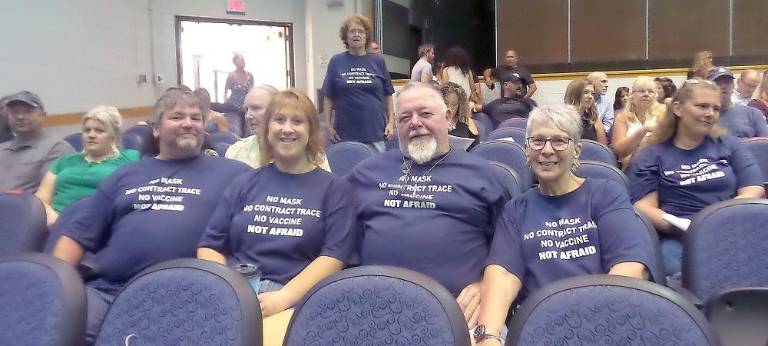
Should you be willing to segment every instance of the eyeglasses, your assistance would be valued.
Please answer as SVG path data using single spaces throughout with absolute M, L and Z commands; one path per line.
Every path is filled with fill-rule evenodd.
M 362 29 L 349 29 L 348 32 L 352 34 L 359 34 L 364 35 L 366 34 L 366 30 Z
M 567 149 L 572 139 L 565 137 L 554 137 L 550 138 L 538 137 L 527 137 L 526 140 L 527 144 L 531 149 L 536 151 L 543 150 L 548 141 L 551 145 L 552 149 L 556 151 L 563 151 Z

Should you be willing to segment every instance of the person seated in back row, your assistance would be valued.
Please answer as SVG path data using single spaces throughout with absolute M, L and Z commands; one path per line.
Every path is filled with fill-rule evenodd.
M 536 108 L 528 119 L 525 148 L 528 162 L 539 183 L 538 188 L 530 190 L 507 204 L 497 224 L 483 279 L 479 325 L 475 332 L 475 341 L 482 345 L 500 345 L 502 332 L 508 312 L 514 301 L 558 280 L 574 276 L 592 274 L 609 274 L 643 278 L 647 277 L 653 256 L 651 237 L 644 225 L 636 216 L 624 188 L 614 182 L 602 179 L 577 177 L 574 173 L 579 163 L 578 159 L 581 149 L 580 138 L 582 126 L 581 118 L 572 107 L 563 105 Z
M 768 137 L 768 126 L 766 119 L 760 111 L 754 108 L 738 104 L 734 104 L 731 98 L 734 88 L 734 77 L 731 71 L 724 67 L 718 67 L 711 70 L 707 79 L 715 83 L 720 88 L 720 98 L 719 125 L 728 130 L 731 135 L 741 138 L 762 137 Z
M 427 84 L 416 83 L 405 86 L 398 94 L 396 119 L 400 150 L 391 150 L 359 163 L 349 175 L 361 238 L 360 256 L 362 265 L 389 265 L 402 267 L 420 272 L 433 278 L 456 297 L 469 325 L 474 325 L 478 311 L 480 284 L 483 263 L 488 253 L 496 219 L 510 195 L 499 172 L 486 161 L 462 150 L 452 148 L 449 143 L 449 111 L 442 99 L 440 92 Z
M 522 94 L 523 79 L 516 73 L 502 74 L 502 97 L 495 100 L 489 103 L 483 108 L 483 112 L 488 114 L 493 124 L 493 128 L 497 128 L 501 122 L 511 118 L 527 118 L 532 109 L 537 106 L 536 102 L 529 98 L 525 98 Z
M 199 258 L 221 263 L 255 264 L 262 273 L 258 294 L 262 315 L 267 317 L 292 307 L 320 280 L 339 271 L 348 263 L 357 261 L 357 235 L 355 231 L 354 208 L 347 182 L 318 167 L 323 159 L 323 142 L 318 115 L 312 102 L 302 93 L 293 88 L 276 94 L 267 110 L 260 134 L 262 167 L 239 177 L 227 189 L 200 242 L 197 254 Z
M 72 203 L 95 192 L 98 184 L 117 169 L 122 166 L 140 159 L 140 153 L 135 150 L 120 150 L 122 119 L 120 113 L 115 107 L 107 106 L 100 106 L 91 110 L 84 115 L 81 122 L 82 132 L 83 152 L 66 154 L 52 163 L 35 194 L 46 206 L 47 223 L 49 227 L 53 225 L 62 211 Z
M 29 193 L 35 192 L 48 169 L 49 164 L 63 155 L 70 153 L 74 150 L 68 143 L 61 139 L 53 137 L 45 132 L 43 119 L 46 115 L 42 101 L 37 95 L 28 91 L 22 91 L 5 98 L 5 106 L 8 117 L 9 126 L 15 135 L 13 139 L 0 144 L 0 163 L 4 165 L 4 170 L 0 177 L 0 192 L 11 190 L 19 190 Z
M 88 343 L 93 341 L 104 317 L 117 292 L 135 275 L 151 265 L 177 258 L 194 257 L 198 242 L 212 213 L 220 201 L 223 191 L 239 175 L 248 171 L 248 166 L 236 161 L 202 155 L 205 116 L 199 100 L 191 92 L 174 89 L 163 94 L 155 104 L 151 124 L 159 150 L 157 155 L 120 168 L 101 183 L 84 210 L 80 211 L 61 233 L 52 255 L 76 266 L 79 265 L 85 251 L 95 253 L 93 273 L 86 283 L 88 313 L 86 336 Z

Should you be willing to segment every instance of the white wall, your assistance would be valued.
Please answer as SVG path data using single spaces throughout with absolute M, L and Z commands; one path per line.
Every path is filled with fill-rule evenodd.
M 316 0 L 308 0 L 305 5 L 305 20 L 306 26 L 305 33 L 307 40 L 307 52 L 305 58 L 305 64 L 307 71 L 307 93 L 315 102 L 316 90 L 321 88 L 327 69 L 327 63 L 333 55 L 346 50 L 339 37 L 339 30 L 344 17 L 356 13 L 357 3 L 353 0 L 343 0 L 343 5 L 328 7 L 326 1 Z
M 162 92 L 166 88 L 177 84 L 176 44 L 175 31 L 175 15 L 256 20 L 293 23 L 294 73 L 297 88 L 306 90 L 305 44 L 306 45 L 304 18 L 305 0 L 280 1 L 258 0 L 245 0 L 245 15 L 226 14 L 226 1 L 202 0 L 151 0 L 151 26 L 153 49 L 153 57 L 156 73 L 162 74 L 165 78 L 165 82 L 158 86 L 158 92 Z
M 139 73 L 151 73 L 149 21 L 149 0 L 117 0 L 103 1 L 81 0 L 37 0 L 33 1 L 5 1 L 0 12 L 0 30 L 3 34 L 3 45 L 0 57 L 0 95 L 6 95 L 24 89 L 39 93 L 49 113 L 63 113 L 84 111 L 99 104 L 110 104 L 119 107 L 132 107 L 152 104 L 154 100 L 154 87 L 150 84 L 137 85 L 135 76 Z

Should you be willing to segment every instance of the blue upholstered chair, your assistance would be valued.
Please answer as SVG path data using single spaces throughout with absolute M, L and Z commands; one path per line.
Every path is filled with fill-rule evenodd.
M 505 185 L 510 193 L 510 196 L 515 197 L 520 194 L 523 190 L 520 179 L 519 175 L 511 168 L 507 166 L 502 163 L 491 161 L 491 165 L 501 173 L 499 174 L 503 177 Z
M 487 160 L 499 162 L 513 169 L 519 175 L 522 189 L 521 192 L 523 192 L 533 185 L 533 175 L 527 165 L 526 155 L 522 146 L 512 142 L 501 140 L 496 140 L 477 144 L 470 152 Z
M 579 177 L 600 178 L 610 180 L 615 182 L 624 187 L 628 191 L 629 187 L 629 183 L 628 179 L 621 170 L 618 169 L 615 165 L 611 165 L 603 162 L 597 161 L 580 160 L 580 164 L 575 173 Z
M 724 345 L 768 345 L 768 296 L 768 287 L 752 287 L 728 290 L 707 302 L 706 310 L 707 317 L 719 336 Z
M 517 128 L 525 130 L 527 127 L 527 123 L 528 119 L 526 118 L 518 117 L 514 117 L 503 121 L 499 124 L 498 128 L 503 128 L 510 127 Z
M 488 139 L 488 135 L 491 131 L 488 127 L 489 125 L 480 121 L 475 120 L 474 122 L 476 127 L 478 131 L 478 141 L 481 142 L 485 141 Z
M 149 125 L 135 125 L 124 131 L 121 136 L 121 144 L 123 149 L 131 149 L 141 151 L 145 155 L 146 146 L 153 136 L 152 129 Z
M 636 217 L 642 222 L 648 232 L 650 245 L 652 249 L 653 253 L 652 263 L 649 263 L 649 268 L 647 268 L 651 277 L 648 279 L 651 281 L 666 286 L 667 282 L 663 266 L 663 261 L 660 247 L 658 234 L 653 223 L 638 210 L 634 208 Z
M 244 345 L 262 345 L 262 325 L 259 304 L 255 294 L 245 278 L 237 272 L 213 262 L 194 259 L 178 259 L 161 263 L 150 267 L 135 276 L 116 297 L 106 315 L 96 340 L 96 345 Z
M 382 266 L 364 266 L 345 270 L 318 283 L 296 307 L 289 325 L 284 344 L 288 346 L 299 345 L 431 345 L 448 346 L 453 345 L 470 346 L 467 324 L 454 297 L 435 281 L 421 274 L 401 268 Z
M 21 252 L 38 252 L 42 250 L 46 238 L 48 234 L 46 223 L 46 214 L 45 209 L 41 201 L 33 195 L 25 193 L 18 194 L 14 193 L 0 193 L 0 256 L 8 255 Z
M 750 138 L 743 141 L 744 145 L 749 151 L 755 159 L 763 174 L 763 185 L 768 187 L 768 138 L 762 137 L 753 137 L 755 138 Z
M 509 138 L 513 138 L 514 142 L 524 147 L 526 140 L 526 136 L 525 129 L 518 128 L 514 127 L 500 127 L 489 134 L 487 140 L 495 140 Z
M 744 287 L 768 287 L 768 233 L 765 228 L 768 223 L 768 199 L 740 199 L 720 202 L 712 205 L 699 212 L 693 220 L 684 239 L 682 286 L 703 302 L 707 301 L 729 289 Z
M 370 146 L 357 142 L 341 142 L 332 145 L 326 150 L 326 154 L 331 170 L 335 176 L 344 176 L 351 172 L 354 167 L 360 162 L 378 153 Z
M 31 345 L 62 346 L 81 345 L 84 341 L 86 314 L 86 295 L 81 278 L 71 265 L 47 255 L 32 253 L 28 253 L 7 257 L 0 261 L 0 318 L 3 322 L 0 331 L 0 345 Z
M 601 143 L 591 140 L 583 139 L 579 142 L 582 144 L 582 150 L 579 157 L 580 160 L 586 160 L 603 162 L 610 165 L 617 167 L 617 160 L 616 156 L 611 149 L 607 146 Z
M 210 147 L 218 153 L 219 157 L 224 157 L 226 152 L 228 148 L 238 140 L 236 136 L 232 133 L 228 132 L 217 132 L 211 134 L 207 136 L 207 142 Z
M 478 113 L 473 113 L 472 116 L 471 116 L 476 123 L 482 123 L 482 125 L 488 133 L 489 133 L 495 129 L 493 125 L 494 123 L 489 116 L 485 113 L 481 112 L 476 112 Z
M 506 345 L 690 345 L 704 346 L 719 344 L 716 335 L 702 313 L 680 295 L 665 287 L 646 281 L 627 277 L 607 275 L 587 275 L 561 280 L 544 287 L 527 298 L 511 320 Z
M 75 151 L 82 151 L 83 148 L 82 135 L 79 131 L 78 133 L 73 133 L 64 137 L 64 141 L 65 141 L 73 147 Z

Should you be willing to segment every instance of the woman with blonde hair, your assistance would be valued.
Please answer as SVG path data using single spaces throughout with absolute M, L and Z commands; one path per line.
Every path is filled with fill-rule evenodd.
M 645 138 L 656 130 L 658 118 L 663 114 L 664 106 L 656 103 L 656 85 L 653 78 L 642 76 L 636 79 L 633 83 L 630 92 L 630 98 L 624 110 L 617 115 L 612 129 L 611 146 L 614 152 L 626 168 L 632 154 L 640 145 Z
M 357 238 L 354 225 L 355 215 L 346 180 L 335 176 L 319 167 L 324 161 L 323 143 L 319 118 L 315 107 L 306 95 L 294 88 L 276 93 L 269 105 L 259 135 L 262 167 L 236 178 L 225 192 L 198 245 L 197 257 L 223 264 L 256 266 L 262 273 L 258 281 L 250 283 L 258 295 L 263 317 L 270 316 L 292 307 L 319 281 L 339 271 L 349 262 L 356 260 Z
M 582 125 L 582 133 L 581 138 L 596 141 L 606 145 L 608 143 L 606 133 L 602 123 L 599 118 L 595 102 L 595 87 L 586 79 L 578 79 L 570 82 L 566 90 L 564 98 L 565 104 L 574 106 L 579 114 Z
M 455 136 L 465 138 L 471 138 L 477 141 L 478 135 L 478 130 L 471 116 L 467 96 L 462 87 L 452 82 L 449 82 L 440 86 L 440 91 L 444 101 L 449 110 L 450 120 L 449 134 Z M 475 142 L 470 147 L 475 146 Z
M 81 120 L 83 149 L 80 153 L 72 153 L 61 157 L 52 163 L 35 194 L 45 204 L 48 226 L 52 225 L 57 219 L 60 212 L 72 203 L 95 192 L 98 184 L 122 165 L 139 160 L 141 154 L 135 150 L 120 150 L 122 120 L 119 112 L 115 107 L 107 106 L 98 106 L 85 114 Z
M 726 130 L 717 125 L 721 104 L 719 88 L 712 82 L 701 79 L 687 80 L 670 101 L 666 115 L 659 120 L 656 131 L 651 135 L 644 146 L 634 157 L 629 171 L 630 195 L 635 207 L 649 219 L 660 233 L 662 255 L 667 276 L 681 272 L 682 246 L 681 239 L 691 219 L 701 210 L 714 203 L 735 198 L 764 198 L 761 172 L 756 162 L 738 138 L 728 135 Z

